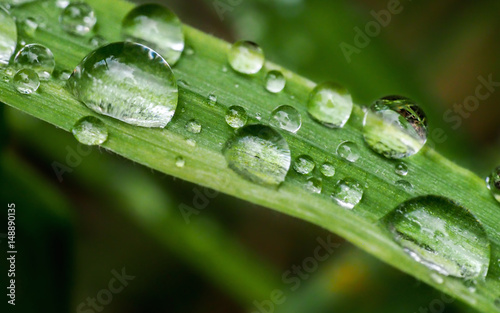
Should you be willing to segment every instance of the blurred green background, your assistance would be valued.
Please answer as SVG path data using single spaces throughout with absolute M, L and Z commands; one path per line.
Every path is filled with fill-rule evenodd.
M 329 239 L 340 244 L 327 259 L 309 271 L 290 273 L 295 266 L 304 266 L 314 255 L 319 239 L 328 241 L 328 232 L 312 225 L 150 170 L 98 148 L 82 147 L 71 135 L 2 105 L 1 133 L 2 203 L 16 203 L 18 224 L 17 307 L 18 312 L 232 312 L 261 312 L 417 312 L 424 308 L 432 312 L 466 312 L 470 310 L 402 273 L 385 265 L 334 236 Z M 474 95 L 482 77 L 500 81 L 499 44 L 500 25 L 498 1 L 418 1 L 402 0 L 399 7 L 401 12 L 390 16 L 390 22 L 347 60 L 340 47 L 343 42 L 355 47 L 356 27 L 364 31 L 393 1 L 358 0 L 352 1 L 300 0 L 166 0 L 157 2 L 166 4 L 186 23 L 229 41 L 245 39 L 257 42 L 264 48 L 267 58 L 317 82 L 332 80 L 347 85 L 357 103 L 365 105 L 384 95 L 401 94 L 417 100 L 427 113 L 431 127 L 430 144 L 454 161 L 484 176 L 500 161 L 499 140 L 500 92 L 495 90 L 473 110 L 463 111 L 464 99 Z M 131 276 L 119 292 L 110 292 L 110 281 L 123 271 Z M 280 304 L 269 305 L 274 290 L 283 291 Z M 189 207 L 197 210 L 186 222 L 182 213 Z M 6 214 L 2 214 L 0 232 L 5 234 Z M 6 239 L 0 234 L 0 247 L 5 251 Z M 1 257 L 0 268 L 7 268 L 6 259 Z M 292 284 L 285 277 L 301 277 Z M 54 168 L 62 169 L 66 165 L 64 174 L 57 174 Z M 6 277 L 2 272 L 0 280 L 4 287 Z M 91 305 L 92 298 L 96 298 L 96 307 Z

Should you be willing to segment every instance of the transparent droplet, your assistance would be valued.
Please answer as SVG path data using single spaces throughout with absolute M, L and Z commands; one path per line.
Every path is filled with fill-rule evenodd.
M 67 7 L 69 5 L 70 1 L 71 0 L 56 0 L 55 2 L 57 7 L 63 9 Z
M 19 93 L 28 95 L 33 93 L 37 91 L 40 85 L 40 81 L 37 73 L 30 69 L 20 69 L 14 76 L 12 81 L 14 86 Z
M 364 191 L 362 186 L 359 182 L 354 179 L 350 178 L 344 178 L 346 179 L 339 180 L 335 186 L 332 195 L 331 195 L 335 202 L 341 206 L 347 209 L 352 209 L 361 201 Z
M 488 188 L 491 192 L 494 198 L 499 202 L 500 202 L 500 166 L 494 169 L 490 175 L 486 179 L 487 186 Z
M 413 189 L 413 185 L 409 182 L 405 180 L 397 180 L 395 183 L 397 187 L 404 189 L 406 191 L 412 191 Z
M 403 203 L 382 219 L 382 223 L 387 227 L 396 242 L 416 261 L 441 274 L 447 276 L 461 277 L 467 279 L 483 279 L 488 271 L 490 256 L 490 243 L 483 227 L 480 223 L 468 210 L 446 198 L 437 196 L 424 196 L 411 199 Z
M 192 47 L 188 46 L 187 46 L 184 51 L 185 51 L 185 54 L 189 56 L 194 55 L 194 49 Z
M 355 163 L 359 158 L 360 156 L 359 153 L 359 149 L 357 145 L 353 142 L 347 141 L 343 141 L 337 148 L 337 155 L 344 159 L 344 160 Z
M 408 167 L 405 163 L 401 162 L 395 165 L 395 173 L 400 176 L 406 176 L 408 173 Z
M 90 32 L 94 27 L 97 21 L 94 10 L 91 6 L 84 2 L 74 2 L 67 5 L 63 10 L 59 18 L 60 24 L 63 30 L 69 33 L 74 35 L 83 36 Z
M 180 156 L 176 158 L 176 162 L 175 163 L 178 168 L 183 168 L 185 165 L 185 159 L 182 157 Z
M 101 145 L 107 140 L 108 136 L 108 131 L 106 125 L 99 119 L 92 116 L 88 116 L 81 119 L 76 123 L 72 129 L 72 133 L 79 142 L 86 145 Z
M 27 18 L 23 20 L 22 25 L 22 29 L 25 35 L 29 36 L 30 37 L 34 37 L 37 29 L 38 27 L 38 23 L 35 18 L 31 17 L 27 17 Z
M 209 94 L 207 98 L 208 102 L 209 105 L 214 106 L 216 105 L 217 101 L 217 96 L 214 94 Z
M 67 81 L 70 77 L 72 73 L 72 72 L 64 70 L 59 73 L 58 79 L 62 81 Z
M 196 140 L 189 138 L 190 139 L 186 139 L 186 142 L 189 146 L 194 147 L 196 146 Z
M 16 55 L 14 61 L 15 66 L 20 69 L 23 68 L 27 68 L 31 69 L 36 72 L 41 80 L 49 80 L 52 73 L 55 67 L 55 62 L 54 57 L 52 53 L 49 49 L 42 45 L 38 44 L 28 44 L 21 49 Z
M 246 74 L 254 74 L 260 71 L 263 66 L 265 59 L 263 51 L 257 44 L 249 41 L 239 41 L 234 43 L 228 53 L 228 59 L 229 63 L 234 70 L 241 73 Z
M 442 284 L 444 281 L 443 277 L 436 273 L 431 273 L 431 279 L 438 284 Z
M 76 97 L 92 110 L 102 114 L 107 115 L 133 125 L 148 127 L 165 127 L 171 120 L 176 110 L 178 98 L 178 91 L 176 81 L 172 71 L 164 59 L 154 51 L 142 45 L 135 43 L 122 43 L 114 43 L 101 47 L 87 55 L 75 69 L 68 82 L 68 87 Z
M 333 177 L 335 174 L 335 168 L 333 165 L 333 164 L 327 162 L 323 164 L 322 164 L 320 168 L 321 173 L 326 177 Z
M 348 120 L 351 114 L 353 106 L 353 102 L 350 94 L 347 89 L 335 83 L 328 82 L 320 84 L 311 92 L 307 107 L 308 111 L 312 118 L 328 127 L 337 128 L 343 127 Z
M 312 172 L 313 171 L 315 167 L 315 163 L 313 159 L 310 156 L 306 155 L 302 155 L 298 157 L 297 157 L 294 162 L 293 167 L 296 172 L 300 174 L 308 174 Z
M 0 68 L 8 65 L 10 59 L 14 52 L 16 48 L 17 42 L 17 28 L 16 24 L 14 20 L 7 11 L 0 7 Z
M 308 178 L 305 184 L 305 187 L 309 192 L 318 194 L 321 193 L 322 187 L 322 183 L 321 179 L 313 177 L 309 177 L 311 178 Z
M 99 35 L 95 35 L 89 39 L 89 43 L 93 48 L 97 48 L 105 45 L 109 43 L 108 42 L 106 39 Z
M 278 107 L 272 112 L 270 120 L 270 124 L 275 127 L 277 127 L 293 133 L 297 132 L 300 128 L 302 124 L 302 119 L 300 113 L 293 107 L 288 105 L 284 105 Z
M 227 73 L 228 72 L 228 68 L 225 66 L 222 67 L 222 72 Z
M 163 6 L 156 4 L 145 4 L 137 7 L 127 14 L 122 23 L 122 35 L 127 40 L 141 43 L 150 47 L 159 53 L 172 67 L 180 58 L 185 46 L 184 36 L 181 22 L 175 13 Z
M 248 118 L 247 114 L 244 108 L 240 106 L 231 106 L 228 110 L 225 116 L 225 119 L 227 123 L 230 127 L 235 128 L 235 129 L 240 128 L 246 125 Z
M 284 89 L 286 82 L 286 80 L 284 76 L 281 72 L 276 70 L 269 71 L 266 77 L 266 88 L 269 92 L 276 93 L 280 92 Z
M 197 121 L 193 119 L 193 120 L 188 121 L 186 124 L 186 129 L 190 132 L 194 134 L 198 134 L 200 133 L 202 129 L 202 125 Z
M 376 152 L 388 158 L 392 158 L 397 159 L 413 155 L 419 151 L 424 145 L 427 139 L 427 120 L 425 115 L 421 108 L 413 101 L 407 98 L 399 96 L 390 96 L 379 99 L 373 103 L 365 114 L 363 125 L 364 138 L 367 144 Z
M 267 126 L 257 124 L 246 126 L 240 129 L 235 136 L 228 141 L 223 151 L 229 167 L 244 178 L 252 182 L 276 186 L 284 181 L 290 167 L 291 159 L 289 146 L 285 139 L 276 131 Z

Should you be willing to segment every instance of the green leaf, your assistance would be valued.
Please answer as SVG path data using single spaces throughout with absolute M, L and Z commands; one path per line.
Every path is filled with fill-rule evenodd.
M 185 81 L 180 88 L 178 112 L 166 129 L 146 129 L 125 124 L 111 118 L 100 116 L 109 129 L 110 137 L 103 147 L 136 162 L 165 173 L 215 189 L 321 226 L 338 234 L 386 262 L 467 303 L 478 310 L 491 311 L 496 309 L 494 301 L 500 294 L 500 268 L 496 261 L 500 257 L 498 252 L 500 211 L 481 178 L 448 160 L 430 148 L 424 147 L 421 152 L 405 161 L 409 168 L 409 174 L 405 179 L 414 186 L 408 191 L 394 182 L 400 179 L 394 172 L 395 163 L 372 152 L 364 143 L 362 137 L 363 110 L 356 105 L 348 124 L 343 129 L 329 129 L 315 122 L 307 116 L 306 103 L 314 83 L 272 63 L 266 63 L 265 69 L 253 76 L 243 76 L 230 70 L 226 72 L 221 69 L 228 66 L 226 59 L 229 44 L 185 25 L 186 42 L 195 52 L 191 55 L 184 55 L 173 69 L 177 79 Z M 431 278 L 432 271 L 410 258 L 379 224 L 379 220 L 402 202 L 413 197 L 431 194 L 447 197 L 459 203 L 472 212 L 484 227 L 492 245 L 492 262 L 485 282 L 479 284 L 476 292 L 471 292 L 464 281 L 446 276 L 441 284 Z M 328 161 L 336 166 L 336 177 L 323 179 L 323 193 L 313 195 L 306 190 L 304 177 L 290 171 L 284 183 L 277 189 L 249 182 L 230 170 L 222 153 L 223 144 L 235 134 L 223 121 L 227 108 L 233 105 L 243 106 L 249 114 L 251 123 L 268 123 L 270 112 L 282 103 L 294 106 L 303 117 L 303 125 L 296 135 L 280 131 L 288 142 L 293 158 L 303 154 L 311 156 L 318 165 Z M 64 87 L 54 80 L 42 85 L 38 93 L 30 96 L 19 95 L 7 82 L 0 82 L 0 101 L 68 131 L 82 117 L 95 114 L 73 98 Z M 49 47 L 54 53 L 59 69 L 72 69 L 91 49 L 86 39 L 75 38 L 62 32 L 57 25 L 57 12 L 45 12 L 50 29 L 38 29 L 34 40 Z M 99 33 L 111 42 L 120 40 L 120 21 L 133 5 L 117 0 L 100 1 L 90 0 L 90 4 L 96 9 Z M 362 201 L 352 210 L 347 210 L 334 203 L 330 196 L 336 181 L 347 177 L 357 179 L 366 186 Z M 265 73 L 271 69 L 280 69 L 288 79 L 284 92 L 272 95 L 264 89 Z M 347 140 L 358 144 L 360 157 L 356 163 L 347 163 L 336 154 L 337 145 Z M 204 127 L 199 135 L 191 134 L 185 128 L 186 122 L 194 118 Z M 35 5 L 21 7 L 13 13 L 24 16 L 44 13 Z M 214 93 L 218 98 L 216 106 L 208 105 L 207 96 Z M 178 156 L 185 158 L 185 166 L 180 168 L 175 165 Z M 188 145 L 185 139 L 196 139 L 196 147 Z

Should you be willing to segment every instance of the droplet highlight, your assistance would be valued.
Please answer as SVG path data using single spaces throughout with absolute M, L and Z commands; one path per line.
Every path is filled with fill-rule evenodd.
M 238 41 L 232 45 L 228 53 L 228 61 L 232 68 L 236 71 L 240 73 L 247 74 L 254 74 L 260 71 L 264 64 L 265 58 L 263 50 L 255 43 L 248 41 Z
M 335 128 L 342 128 L 348 120 L 351 114 L 353 106 L 352 98 L 347 89 L 335 83 L 328 82 L 320 84 L 314 88 L 310 95 L 307 107 L 308 112 L 313 119 L 328 127 Z
M 76 123 L 72 129 L 72 132 L 75 138 L 81 143 L 87 145 L 101 145 L 107 140 L 108 136 L 108 131 L 106 125 L 99 119 L 92 116 L 88 116 L 81 119 Z

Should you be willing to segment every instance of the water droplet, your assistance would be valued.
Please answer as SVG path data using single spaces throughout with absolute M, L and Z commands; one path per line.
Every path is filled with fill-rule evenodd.
M 59 73 L 58 79 L 62 81 L 67 81 L 70 77 L 72 73 L 72 72 L 64 70 Z
M 359 149 L 357 145 L 353 142 L 347 141 L 343 141 L 337 148 L 337 155 L 338 155 L 345 160 L 351 162 L 356 162 L 359 158 L 360 157 L 359 153 Z
M 333 164 L 327 162 L 323 164 L 322 164 L 320 168 L 321 173 L 326 177 L 333 177 L 335 174 L 335 168 L 333 165 Z
M 406 191 L 412 191 L 413 189 L 413 185 L 409 182 L 405 180 L 398 180 L 395 182 L 396 186 L 397 186 L 405 190 Z
M 228 59 L 229 63 L 234 70 L 241 73 L 246 74 L 254 74 L 260 71 L 263 66 L 265 59 L 264 54 L 261 48 L 255 43 L 248 41 L 239 41 L 234 43 L 228 53 Z
M 17 28 L 16 24 L 14 20 L 7 11 L 0 7 L 0 23 L 1 27 L 0 36 L 0 67 L 6 66 L 15 50 L 17 43 Z
M 212 106 L 216 105 L 217 101 L 217 96 L 214 94 L 209 94 L 207 98 L 208 102 L 208 104 Z
M 424 196 L 411 199 L 403 203 L 381 220 L 386 226 L 395 240 L 414 260 L 443 275 L 471 279 L 484 278 L 488 270 L 490 255 L 490 244 L 484 229 L 477 219 L 466 209 L 450 200 L 440 196 Z
M 28 95 L 32 93 L 37 91 L 40 85 L 40 81 L 37 73 L 30 69 L 22 69 L 17 72 L 13 78 L 13 84 L 16 89 L 19 93 Z
M 137 7 L 130 12 L 124 19 L 122 23 L 122 33 L 124 38 L 128 40 L 144 44 L 152 48 L 160 54 L 170 65 L 174 65 L 180 58 L 185 46 L 184 36 L 182 28 L 182 24 L 177 15 L 167 8 L 157 4 L 145 4 Z
M 408 173 L 408 167 L 405 163 L 401 162 L 399 163 L 397 163 L 395 167 L 395 173 L 400 176 L 406 176 Z
M 37 29 L 38 27 L 38 22 L 34 19 L 36 18 L 29 17 L 25 19 L 24 19 L 22 23 L 22 29 L 25 35 L 29 36 L 30 37 L 34 37 Z
M 328 82 L 320 84 L 311 92 L 308 104 L 308 112 L 313 118 L 327 127 L 340 128 L 344 126 L 351 114 L 353 106 L 353 102 L 350 94 L 347 89 L 335 83 Z
M 194 147 L 196 146 L 196 140 L 192 139 L 188 138 L 190 139 L 186 139 L 186 142 L 189 146 Z
M 290 150 L 287 142 L 278 132 L 267 126 L 261 125 L 250 125 L 240 129 L 236 135 L 226 143 L 224 150 L 224 154 L 229 167 L 234 171 L 246 179 L 258 183 L 276 186 L 283 182 L 289 170 L 291 161 Z
M 490 175 L 486 179 L 487 186 L 496 200 L 500 203 L 500 166 L 494 169 Z
M 243 127 L 247 122 L 248 117 L 246 112 L 244 108 L 240 106 L 231 106 L 228 110 L 225 116 L 225 119 L 227 123 L 230 127 L 235 128 L 235 129 Z
M 76 123 L 72 129 L 72 133 L 79 142 L 86 145 L 101 145 L 107 140 L 108 136 L 108 131 L 105 124 L 99 119 L 92 116 L 88 116 L 81 119 Z
M 70 1 L 68 0 L 56 0 L 56 6 L 59 8 L 63 9 L 67 7 L 69 5 Z
M 93 8 L 84 2 L 73 2 L 66 6 L 62 12 L 59 18 L 60 24 L 63 30 L 69 33 L 74 35 L 83 36 L 90 32 L 94 27 L 97 21 Z
M 444 281 L 443 276 L 442 278 L 439 274 L 435 273 L 431 273 L 431 279 L 438 284 L 442 284 Z
M 185 160 L 184 158 L 179 156 L 179 157 L 176 158 L 176 162 L 175 163 L 178 168 L 183 168 L 185 165 Z
M 322 187 L 322 183 L 321 179 L 313 177 L 309 177 L 306 182 L 305 187 L 309 192 L 318 194 L 321 193 Z
M 75 69 L 68 82 L 68 87 L 77 98 L 94 111 L 120 120 L 133 125 L 148 127 L 165 127 L 171 120 L 176 110 L 178 98 L 178 91 L 175 78 L 171 69 L 162 57 L 148 47 L 135 43 L 122 43 L 113 43 L 97 49 L 87 55 Z
M 266 77 L 266 88 L 269 92 L 276 93 L 280 92 L 284 89 L 286 82 L 286 80 L 284 76 L 280 71 L 275 70 L 268 72 L 268 73 Z
M 49 49 L 42 45 L 38 44 L 28 44 L 21 49 L 15 56 L 14 63 L 17 68 L 27 68 L 31 69 L 36 72 L 41 80 L 49 80 L 55 66 L 55 62 L 54 57 L 52 53 Z
M 226 66 L 223 66 L 222 68 L 222 72 L 227 73 L 228 69 Z
M 298 173 L 301 174 L 307 174 L 311 173 L 314 169 L 315 167 L 315 163 L 313 159 L 309 156 L 307 155 L 302 155 L 298 157 L 297 157 L 293 165 L 294 170 Z
M 178 79 L 177 81 L 178 85 L 184 88 L 187 88 L 189 85 L 189 83 L 182 79 Z
M 331 196 L 335 200 L 337 204 L 347 209 L 353 209 L 361 200 L 364 192 L 363 188 L 359 182 L 354 179 L 350 178 L 344 178 L 346 179 L 339 180 L 335 186 L 333 192 Z
M 109 42 L 106 39 L 101 36 L 97 35 L 95 35 L 89 39 L 89 43 L 93 48 L 97 48 L 105 45 Z
M 293 107 L 288 105 L 284 105 L 278 107 L 272 112 L 270 120 L 270 124 L 275 127 L 277 127 L 293 133 L 297 132 L 300 128 L 302 124 L 301 114 Z
M 185 54 L 189 56 L 194 55 L 194 49 L 191 47 L 189 46 L 185 48 Z
M 239 84 L 235 84 L 235 88 L 239 88 Z
M 202 129 L 202 125 L 197 121 L 193 119 L 193 120 L 188 121 L 186 124 L 186 129 L 190 132 L 194 134 L 198 134 L 200 133 Z
M 375 101 L 366 113 L 364 118 L 363 127 L 364 138 L 367 144 L 376 152 L 388 158 L 393 158 L 397 159 L 410 156 L 418 152 L 425 144 L 427 137 L 427 120 L 425 114 L 415 102 L 407 98 L 399 96 L 388 96 Z

